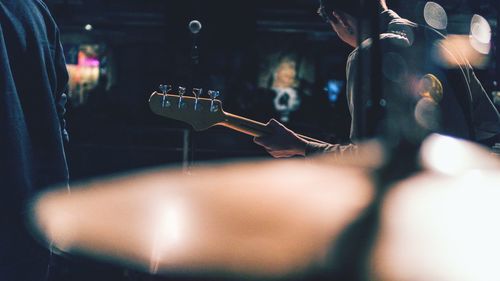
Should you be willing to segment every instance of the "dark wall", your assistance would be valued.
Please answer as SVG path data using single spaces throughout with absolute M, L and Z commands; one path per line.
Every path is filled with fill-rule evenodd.
M 344 79 L 345 58 L 349 50 L 334 37 L 315 14 L 316 4 L 304 1 L 289 2 L 271 1 L 201 1 L 190 0 L 186 1 L 56 1 L 50 5 L 61 28 L 65 44 L 97 43 L 105 45 L 108 51 L 106 55 L 112 58 L 114 82 L 110 88 L 99 87 L 93 91 L 91 104 L 70 107 L 68 114 L 68 124 L 71 136 L 70 155 L 73 179 L 77 179 L 161 164 L 180 164 L 186 156 L 182 154 L 184 130 L 189 132 L 189 160 L 196 161 L 233 158 L 268 157 L 264 151 L 252 143 L 252 138 L 223 128 L 213 129 L 203 133 L 195 133 L 185 124 L 156 116 L 150 112 L 147 103 L 148 97 L 160 84 L 167 83 L 179 86 L 221 90 L 225 110 L 253 118 L 263 122 L 275 116 L 275 112 L 266 110 L 267 97 L 261 98 L 258 82 L 259 68 L 269 46 L 279 49 L 300 51 L 305 56 L 311 56 L 317 75 L 311 86 L 314 101 L 306 103 L 296 124 L 289 124 L 301 132 L 325 139 L 345 139 L 349 123 L 343 106 L 336 109 L 325 103 L 324 82 L 329 78 Z M 188 29 L 188 23 L 195 18 L 204 25 L 197 39 L 199 50 L 199 65 L 194 67 L 191 59 L 192 35 Z M 298 29 L 293 32 L 278 32 L 272 29 L 272 24 L 282 26 L 293 25 Z M 93 31 L 83 31 L 84 24 L 93 24 Z

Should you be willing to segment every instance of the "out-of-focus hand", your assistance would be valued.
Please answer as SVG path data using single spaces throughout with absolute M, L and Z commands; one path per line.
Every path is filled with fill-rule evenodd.
M 307 141 L 303 139 L 280 123 L 274 119 L 271 119 L 265 126 L 270 129 L 271 133 L 270 134 L 254 138 L 254 142 L 259 145 L 265 148 L 267 152 L 276 158 L 285 158 L 299 155 L 304 156 L 306 151 Z

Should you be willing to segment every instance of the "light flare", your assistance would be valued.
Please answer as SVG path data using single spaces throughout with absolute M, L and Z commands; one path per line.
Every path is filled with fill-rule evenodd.
M 424 18 L 427 24 L 435 29 L 444 30 L 447 28 L 448 22 L 448 17 L 446 12 L 444 8 L 440 5 L 434 2 L 430 1 L 428 2 L 427 2 L 424 8 Z

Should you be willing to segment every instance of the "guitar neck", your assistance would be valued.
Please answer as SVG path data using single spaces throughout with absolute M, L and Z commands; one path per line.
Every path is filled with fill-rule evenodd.
M 223 126 L 240 132 L 254 137 L 258 137 L 272 133 L 266 126 L 265 124 L 260 122 L 229 113 L 225 112 L 225 120 L 217 125 Z
M 224 121 L 217 124 L 240 132 L 254 137 L 258 137 L 273 133 L 264 123 L 263 123 L 250 119 L 233 114 L 225 112 L 225 117 Z M 298 134 L 298 136 L 308 141 L 324 144 L 328 144 L 327 143 L 319 140 L 302 135 Z
M 194 97 L 182 96 L 183 105 L 181 109 L 180 103 L 181 97 L 177 95 L 159 93 L 155 92 L 150 96 L 149 105 L 153 112 L 161 116 L 185 122 L 193 126 L 196 131 L 200 131 L 205 130 L 215 125 L 221 125 L 248 135 L 256 137 L 272 134 L 271 129 L 266 126 L 266 124 L 223 111 L 221 101 L 217 100 L 203 98 L 195 99 Z M 298 136 L 308 141 L 319 143 L 324 143 L 324 142 L 298 134 Z M 221 110 L 212 110 L 212 108 L 217 108 Z

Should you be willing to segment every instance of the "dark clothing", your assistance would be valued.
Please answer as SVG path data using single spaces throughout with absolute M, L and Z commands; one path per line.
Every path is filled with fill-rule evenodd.
M 43 259 L 45 253 L 32 241 L 25 228 L 26 219 L 23 214 L 26 202 L 29 198 L 47 186 L 58 183 L 68 184 L 68 171 L 63 144 L 67 139 L 62 118 L 66 97 L 63 93 L 66 87 L 68 80 L 58 29 L 45 4 L 39 0 L 0 0 L 0 7 L 0 151 L 0 279 L 5 281 L 44 280 L 43 271 L 48 267 Z
M 367 88 L 368 82 L 374 75 L 369 73 L 372 41 L 368 39 L 352 52 L 348 59 L 347 68 L 347 97 L 352 119 L 351 128 L 351 141 L 355 143 L 361 140 L 392 132 L 402 135 L 407 139 L 420 139 L 431 131 L 447 135 L 479 142 L 500 136 L 500 116 L 477 78 L 469 62 L 460 54 L 460 50 L 451 50 L 451 53 L 458 65 L 450 68 L 445 67 L 436 57 L 437 48 L 446 37 L 430 27 L 418 25 L 400 17 L 393 11 L 389 10 L 382 13 L 380 18 L 383 29 L 379 42 L 382 54 L 380 78 L 382 82 L 383 95 L 386 111 L 384 122 L 378 118 L 371 118 L 366 113 L 368 103 L 380 103 L 370 99 L 371 91 Z M 441 101 L 437 103 L 421 98 L 418 81 L 427 74 L 433 74 L 442 84 L 444 93 Z M 307 150 L 308 153 L 323 152 L 343 152 L 351 150 L 356 147 L 310 143 Z M 365 123 L 365 130 L 359 127 L 361 117 Z M 362 63 L 362 73 L 358 70 Z M 360 54 L 363 58 L 363 62 L 360 61 Z

